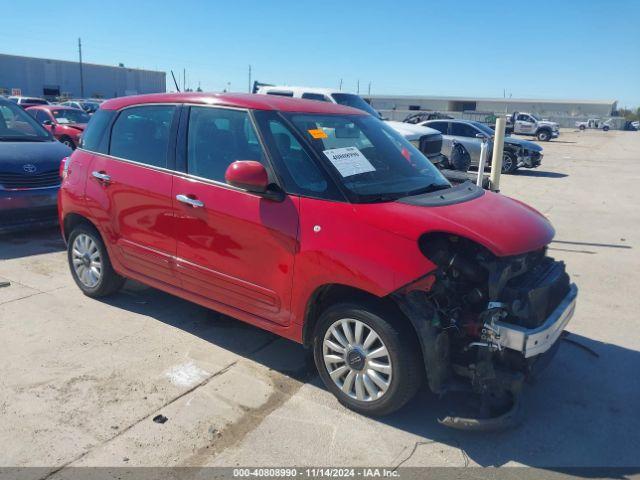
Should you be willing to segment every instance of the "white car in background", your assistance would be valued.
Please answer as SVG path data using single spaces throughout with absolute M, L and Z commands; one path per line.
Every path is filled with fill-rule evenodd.
M 256 93 L 282 96 L 334 103 L 359 109 L 383 120 L 378 112 L 368 103 L 358 95 L 337 90 L 323 88 L 280 86 L 260 86 Z M 387 124 L 415 146 L 436 165 L 445 159 L 441 152 L 442 144 L 442 134 L 438 131 L 431 128 L 395 121 L 384 120 Z

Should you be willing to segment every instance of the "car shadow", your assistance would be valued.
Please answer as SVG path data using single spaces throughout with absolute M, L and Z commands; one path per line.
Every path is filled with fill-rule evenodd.
M 571 342 L 563 342 L 551 364 L 534 385 L 526 387 L 522 396 L 523 420 L 518 427 L 505 431 L 484 433 L 454 430 L 440 425 L 438 419 L 450 413 L 459 400 L 447 397 L 439 398 L 424 387 L 410 403 L 394 414 L 373 420 L 419 436 L 413 449 L 408 449 L 398 461 L 405 466 L 420 465 L 420 449 L 429 443 L 440 442 L 460 450 L 464 463 L 485 466 L 499 466 L 517 464 L 566 473 L 568 467 L 624 467 L 621 475 L 640 472 L 640 459 L 637 448 L 640 443 L 640 419 L 637 408 L 640 397 L 640 352 L 572 334 L 567 337 Z M 122 292 L 102 301 L 116 307 L 149 316 L 302 382 L 306 382 L 324 390 L 307 349 L 273 334 L 156 290 L 129 281 Z M 276 349 L 279 355 L 266 355 L 259 352 L 276 340 L 284 343 Z M 597 470 L 580 470 L 580 476 L 602 476 Z M 282 350 L 288 350 L 286 362 L 279 358 Z
M 56 252 L 65 250 L 66 247 L 58 227 L 51 227 L 44 229 L 38 229 L 9 233 L 0 235 L 0 260 L 6 260 Z
M 553 178 L 564 178 L 568 176 L 568 174 L 561 173 L 557 172 L 553 172 L 537 170 L 530 170 L 518 169 L 515 175 L 530 177 Z

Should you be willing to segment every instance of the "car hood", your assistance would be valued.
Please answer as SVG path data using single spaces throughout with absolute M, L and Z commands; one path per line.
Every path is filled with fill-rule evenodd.
M 384 122 L 408 140 L 418 140 L 421 136 L 427 135 L 440 134 L 439 131 L 432 128 L 396 121 L 390 121 L 388 120 Z
M 514 145 L 531 151 L 542 152 L 543 148 L 539 145 L 535 143 L 530 141 L 512 137 L 505 137 L 504 141 L 508 144 Z
M 72 127 L 79 130 L 84 131 L 87 125 L 86 123 L 75 123 L 71 124 L 66 124 L 66 126 Z
M 442 206 L 419 206 L 421 196 L 411 197 L 402 201 L 368 204 L 359 204 L 355 207 L 360 219 L 374 227 L 387 230 L 411 240 L 418 241 L 421 235 L 430 232 L 445 232 L 468 238 L 482 245 L 498 256 L 508 256 L 521 254 L 540 249 L 551 241 L 555 233 L 551 224 L 541 213 L 525 204 L 500 194 L 484 191 L 481 195 L 468 201 Z M 471 188 L 467 183 L 454 188 Z M 441 191 L 434 194 L 439 196 Z
M 29 164 L 35 166 L 36 170 L 34 173 L 54 170 L 59 168 L 61 160 L 72 153 L 71 149 L 65 145 L 57 141 L 33 142 L 6 142 L 0 141 L 0 171 L 10 173 L 25 173 L 24 165 Z

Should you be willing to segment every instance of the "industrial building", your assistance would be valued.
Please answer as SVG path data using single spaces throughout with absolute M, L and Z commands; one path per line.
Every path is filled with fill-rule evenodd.
M 78 62 L 0 54 L 0 94 L 43 97 L 53 99 L 58 97 L 79 98 L 109 98 L 135 94 L 162 93 L 166 91 L 166 72 L 129 68 L 122 66 L 113 66 L 82 63 L 82 70 Z
M 533 113 L 557 122 L 562 126 L 573 127 L 576 121 L 590 117 L 606 118 L 614 115 L 617 108 L 617 100 L 560 100 L 538 99 L 458 97 L 432 96 L 389 95 L 369 95 L 364 97 L 375 109 L 381 112 L 384 116 L 394 120 L 403 120 L 410 114 L 420 111 L 432 111 L 445 112 L 454 117 L 461 117 L 486 113 L 510 113 L 517 111 Z

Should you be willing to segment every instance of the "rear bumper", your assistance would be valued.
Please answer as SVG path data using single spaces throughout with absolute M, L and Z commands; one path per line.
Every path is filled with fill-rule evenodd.
M 575 284 L 571 284 L 569 292 L 543 324 L 533 329 L 498 321 L 494 322 L 495 334 L 494 341 L 502 347 L 521 352 L 526 359 L 545 353 L 555 345 L 565 327 L 573 316 L 577 299 L 578 289 Z
M 46 188 L 22 190 L 0 190 L 0 233 L 7 233 L 28 228 L 53 226 L 57 223 L 57 194 L 59 186 Z

